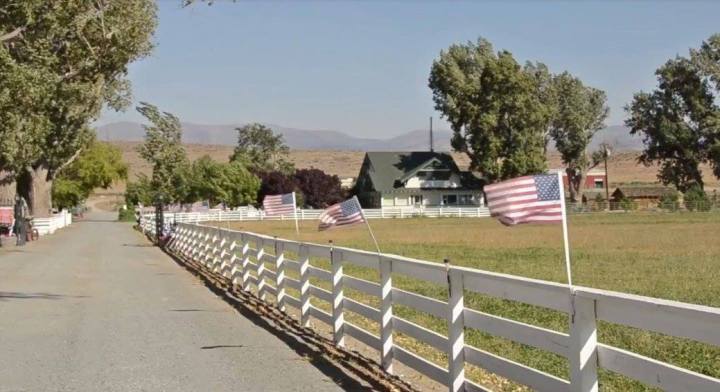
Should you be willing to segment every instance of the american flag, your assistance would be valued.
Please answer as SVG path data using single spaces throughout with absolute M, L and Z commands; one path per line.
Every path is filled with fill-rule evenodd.
M 350 225 L 365 222 L 362 212 L 362 209 L 356 197 L 353 198 L 340 203 L 338 203 L 327 208 L 319 217 L 320 221 L 318 229 L 321 231 L 329 229 L 337 226 Z
M 263 206 L 266 216 L 272 216 L 288 215 L 295 212 L 295 198 L 294 193 L 286 193 L 288 194 L 274 195 L 266 195 L 263 201 Z
M 492 216 L 498 218 L 503 224 L 510 225 L 535 222 L 552 223 L 562 222 L 563 216 L 559 178 L 557 175 L 537 175 L 520 177 L 484 187 L 488 206 Z

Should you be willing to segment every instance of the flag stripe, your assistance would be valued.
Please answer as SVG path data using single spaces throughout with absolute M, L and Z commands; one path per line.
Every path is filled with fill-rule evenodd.
M 365 222 L 361 208 L 356 198 L 352 198 L 343 202 L 328 207 L 319 217 L 320 222 L 318 228 L 320 230 L 326 230 L 335 227 Z
M 267 195 L 263 200 L 263 206 L 266 216 L 276 216 L 290 214 L 295 212 L 294 196 L 292 192 L 287 194 L 275 195 Z
M 549 223 L 562 222 L 563 216 L 560 191 L 561 187 L 557 176 L 551 175 L 538 175 L 536 176 L 526 176 L 491 185 L 485 187 L 486 198 L 492 216 L 498 218 L 503 224 L 510 225 L 538 222 Z

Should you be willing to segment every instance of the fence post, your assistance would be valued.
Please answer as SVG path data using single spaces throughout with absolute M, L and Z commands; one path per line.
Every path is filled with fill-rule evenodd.
M 242 253 L 241 274 L 242 274 L 241 281 L 241 287 L 243 291 L 249 292 L 249 285 L 250 269 L 249 262 L 250 264 L 249 240 L 245 234 L 241 234 L 242 249 Z
M 570 346 L 568 356 L 570 367 L 570 390 L 574 392 L 598 392 L 597 367 L 597 336 L 595 300 L 578 296 L 572 291 L 571 296 L 572 308 L 570 318 Z
M 278 241 L 276 236 L 274 240 L 275 246 L 275 253 L 276 291 L 277 293 L 276 300 L 278 308 L 285 313 L 285 278 L 284 249 L 284 244 Z
M 393 371 L 393 323 L 392 300 L 392 263 L 391 259 L 386 258 L 379 254 L 381 300 L 381 304 L 380 308 L 381 312 L 380 339 L 381 337 L 381 364 L 384 370 L 392 375 Z
M 464 289 L 462 272 L 450 267 L 449 260 L 445 259 L 447 273 L 449 298 L 448 303 L 448 349 L 447 347 L 449 377 L 448 386 L 450 392 L 464 391 L 465 376 L 464 375 L 464 319 L 463 315 L 464 307 Z
M 238 233 L 231 233 L 232 241 L 230 247 L 230 265 L 231 267 L 230 272 L 230 276 L 231 284 L 235 286 L 238 284 L 237 274 L 239 269 L 239 265 L 241 264 L 242 259 L 238 257 L 236 252 L 238 243 L 237 238 L 238 240 Z
M 330 250 L 330 254 L 332 269 L 332 308 L 333 330 L 333 339 L 336 345 L 340 347 L 344 347 L 344 327 L 343 304 L 344 297 L 343 292 L 343 271 L 341 255 L 339 251 L 335 250 L 332 241 L 330 241 L 331 248 Z
M 256 251 L 257 273 L 257 284 L 258 296 L 264 303 L 266 300 L 266 294 L 264 277 L 264 273 L 265 267 L 263 262 L 264 250 L 263 246 L 264 243 L 262 238 L 258 238 L 256 242 Z
M 310 283 L 309 278 L 309 252 L 306 244 L 300 244 L 299 254 L 300 272 L 300 290 L 301 312 L 301 324 L 305 327 L 309 326 L 310 297 L 309 288 Z

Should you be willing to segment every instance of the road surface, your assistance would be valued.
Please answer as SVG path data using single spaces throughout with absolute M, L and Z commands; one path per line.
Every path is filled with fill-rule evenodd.
M 97 214 L 22 248 L 5 248 L 0 251 L 0 391 L 342 391 L 341 384 L 300 356 L 281 340 L 241 315 L 214 295 L 195 278 L 156 248 L 150 247 L 145 239 L 127 224 L 112 221 L 113 214 Z

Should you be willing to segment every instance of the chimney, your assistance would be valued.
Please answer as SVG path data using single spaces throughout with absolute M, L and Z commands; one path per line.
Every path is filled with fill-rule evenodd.
M 429 131 L 430 151 L 430 152 L 434 152 L 433 130 L 433 120 L 432 115 L 429 119 L 429 126 L 430 124 Z

